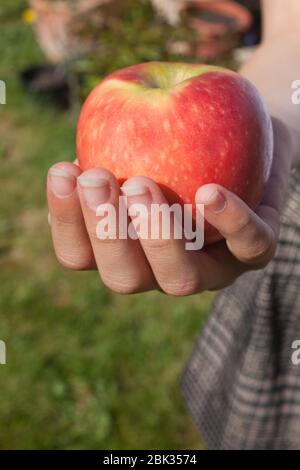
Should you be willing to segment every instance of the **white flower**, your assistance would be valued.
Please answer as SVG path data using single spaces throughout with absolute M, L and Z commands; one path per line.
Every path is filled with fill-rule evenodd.
M 166 19 L 170 24 L 174 25 L 178 23 L 180 19 L 180 13 L 186 2 L 186 0 L 151 0 L 152 3 L 156 10 L 160 12 Z

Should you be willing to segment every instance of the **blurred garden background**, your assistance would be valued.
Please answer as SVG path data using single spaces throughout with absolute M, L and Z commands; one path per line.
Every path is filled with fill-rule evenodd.
M 45 179 L 49 166 L 56 162 L 75 159 L 74 134 L 80 103 L 98 80 L 111 71 L 133 63 L 151 60 L 181 60 L 200 61 L 196 53 L 199 38 L 186 20 L 178 21 L 174 12 L 158 14 L 149 0 L 125 0 L 106 5 L 98 24 L 93 13 L 92 22 L 80 23 L 74 33 L 84 47 L 84 52 L 72 42 L 64 45 L 61 57 L 54 57 L 41 38 L 37 25 L 36 11 L 24 0 L 0 0 L 0 79 L 5 81 L 7 88 L 6 105 L 0 105 L 0 153 L 1 163 L 0 232 L 0 339 L 7 343 L 7 365 L 0 365 L 0 449 L 180 449 L 202 447 L 201 441 L 186 412 L 178 384 L 181 371 L 208 313 L 213 296 L 208 294 L 184 298 L 169 298 L 159 293 L 129 296 L 114 295 L 102 286 L 96 273 L 82 273 L 68 272 L 58 265 L 52 250 L 45 197 Z M 230 55 L 219 57 L 217 62 L 235 66 Z M 34 73 L 46 64 L 49 74 L 35 77 Z

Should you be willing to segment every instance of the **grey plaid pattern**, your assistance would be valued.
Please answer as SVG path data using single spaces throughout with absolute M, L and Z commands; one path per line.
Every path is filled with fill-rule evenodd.
M 300 365 L 293 365 L 291 358 L 294 351 L 291 347 L 294 340 L 300 340 L 300 167 L 292 172 L 288 197 L 282 220 L 280 240 L 275 257 L 264 270 L 248 273 L 242 276 L 230 287 L 221 292 L 218 296 L 206 326 L 200 336 L 182 376 L 182 390 L 192 416 L 209 449 L 300 449 Z

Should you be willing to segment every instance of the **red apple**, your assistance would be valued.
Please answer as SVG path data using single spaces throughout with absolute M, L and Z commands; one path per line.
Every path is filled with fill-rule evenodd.
M 97 167 L 104 167 L 114 173 L 121 183 L 127 178 L 138 175 L 150 177 L 160 185 L 170 202 L 178 201 L 188 204 L 194 204 L 195 193 L 199 187 L 207 183 L 217 183 L 229 189 L 245 201 L 254 210 L 261 200 L 272 162 L 273 138 L 271 120 L 258 92 L 250 82 L 237 73 L 219 67 L 191 64 L 151 62 L 132 66 L 113 73 L 97 85 L 85 102 L 80 115 L 77 132 L 77 156 L 82 170 Z M 221 237 L 211 226 L 205 228 L 205 242 L 210 243 Z

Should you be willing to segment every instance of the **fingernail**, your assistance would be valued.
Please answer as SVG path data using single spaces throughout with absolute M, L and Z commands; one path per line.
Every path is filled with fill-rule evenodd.
M 221 213 L 226 208 L 227 202 L 225 198 L 221 192 L 217 189 L 208 188 L 204 187 L 200 188 L 197 194 L 197 202 L 200 204 L 204 204 L 205 208 L 215 213 Z
M 52 190 L 57 197 L 61 198 L 69 196 L 74 190 L 76 186 L 76 178 L 72 174 L 68 173 L 65 169 L 59 168 L 51 168 L 49 172 Z
M 109 199 L 110 191 L 109 185 L 107 180 L 103 178 L 90 176 L 81 175 L 78 179 L 80 187 L 82 188 L 82 192 L 86 202 L 88 206 L 92 209 L 96 209 L 101 204 L 105 203 Z
M 126 204 L 130 215 L 130 207 L 135 204 L 143 205 L 148 211 L 150 208 L 152 200 L 152 195 L 147 186 L 135 184 L 126 184 L 120 188 L 126 198 Z
M 121 190 L 125 196 L 130 197 L 146 195 L 148 193 L 148 189 L 146 186 L 140 185 L 127 185 L 121 187 Z

